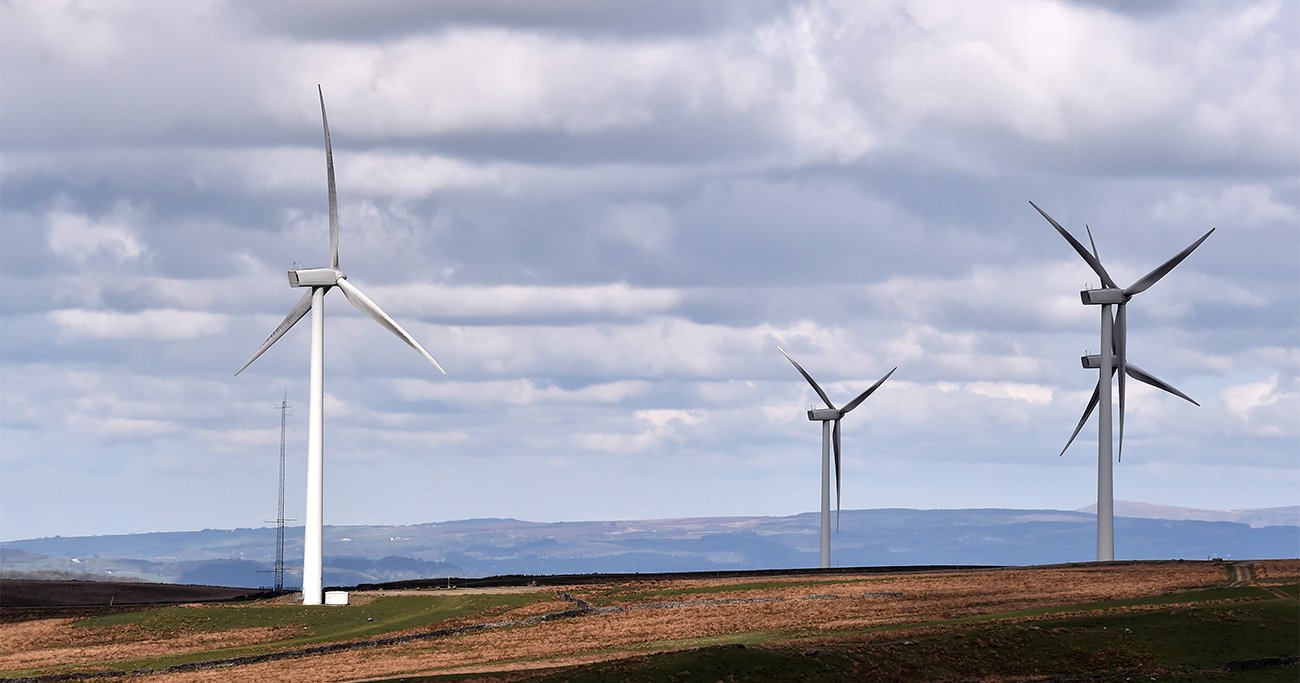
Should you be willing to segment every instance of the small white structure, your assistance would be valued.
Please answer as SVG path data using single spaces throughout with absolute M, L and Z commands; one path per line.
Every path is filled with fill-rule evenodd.
M 349 604 L 349 595 L 347 591 L 326 591 L 324 594 L 324 605 L 334 605 L 345 606 Z

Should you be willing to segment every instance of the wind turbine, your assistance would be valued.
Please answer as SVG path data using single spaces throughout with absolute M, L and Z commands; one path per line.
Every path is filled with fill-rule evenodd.
M 837 409 L 811 375 L 778 345 L 779 350 L 808 382 L 827 407 L 823 409 L 810 409 L 807 413 L 809 421 L 820 421 L 822 425 L 821 511 L 820 526 L 820 566 L 827 569 L 830 565 L 830 453 L 833 444 L 836 499 L 837 527 L 840 505 L 841 444 L 840 420 L 859 405 L 875 391 L 896 371 L 896 367 L 843 407 Z
M 1082 304 L 1101 306 L 1100 354 L 1081 356 L 1083 368 L 1099 370 L 1098 384 L 1082 417 L 1062 452 L 1069 447 L 1094 409 L 1100 404 L 1098 456 L 1097 547 L 1097 561 L 1114 560 L 1112 430 L 1112 407 L 1111 378 L 1118 374 L 1120 458 L 1122 453 L 1125 401 L 1125 377 L 1129 376 L 1199 405 L 1184 393 L 1127 361 L 1127 336 L 1126 306 L 1134 296 L 1148 289 L 1180 263 L 1214 232 L 1213 228 L 1180 252 L 1126 288 L 1120 288 L 1102 266 L 1089 228 L 1088 233 L 1092 249 L 1091 253 L 1052 217 L 1031 201 L 1031 205 L 1058 231 L 1101 279 L 1103 288 L 1081 291 Z M 1117 307 L 1112 318 L 1112 306 Z
M 358 288 L 347 280 L 347 276 L 339 269 L 339 223 L 331 140 L 322 92 L 318 86 L 323 123 L 327 178 L 330 239 L 330 266 L 288 271 L 289 286 L 308 290 L 261 346 L 235 374 L 240 374 L 310 311 L 311 319 L 308 450 L 303 577 L 303 605 L 318 605 L 322 604 L 323 460 L 323 393 L 324 295 L 333 287 L 338 287 L 353 306 L 373 319 L 408 344 L 444 374 L 444 370 L 420 344 Z

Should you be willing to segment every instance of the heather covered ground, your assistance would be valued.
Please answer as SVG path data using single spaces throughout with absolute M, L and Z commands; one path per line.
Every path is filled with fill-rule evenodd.
M 803 680 L 866 677 L 892 681 L 878 663 L 892 660 L 905 671 L 914 653 L 928 650 L 956 668 L 938 676 L 960 674 L 965 660 L 972 674 L 1027 676 L 1033 671 L 1010 671 L 1000 659 L 968 652 L 970 643 L 984 642 L 986 651 L 1030 649 L 1039 655 L 1016 657 L 1032 669 L 1060 675 L 1064 652 L 1081 667 L 1090 666 L 1091 652 L 1116 652 L 1116 665 L 1142 671 L 1174 667 L 1128 636 L 1137 631 L 1187 632 L 1187 643 L 1209 638 L 1224 650 L 1211 665 L 1261 659 L 1258 671 L 1295 673 L 1295 663 L 1268 663 L 1268 657 L 1300 657 L 1294 637 L 1300 560 L 1250 562 L 1135 562 L 1023 568 L 710 578 L 661 578 L 539 587 L 354 592 L 351 606 L 302 608 L 290 596 L 230 603 L 193 603 L 81 617 L 40 618 L 0 625 L 0 676 L 106 675 L 119 671 L 149 681 L 279 680 L 288 681 L 356 680 L 443 675 L 500 678 L 600 675 L 663 681 L 655 672 L 668 661 L 703 675 L 712 666 L 739 672 L 768 661 L 775 669 L 745 675 Z M 1252 645 L 1233 648 L 1234 632 L 1247 628 Z M 1110 633 L 1105 620 L 1127 623 Z

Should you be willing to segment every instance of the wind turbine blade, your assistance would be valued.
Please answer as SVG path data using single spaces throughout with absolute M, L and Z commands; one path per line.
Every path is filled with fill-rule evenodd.
M 858 406 L 888 379 L 897 369 L 897 366 L 870 387 L 839 411 L 841 415 L 846 414 Z
M 1099 253 L 1089 226 L 1085 223 L 1085 229 L 1088 235 L 1093 256 L 1100 262 Z
M 1124 295 L 1131 296 L 1143 292 L 1162 278 L 1182 261 L 1214 232 L 1213 227 L 1199 239 L 1170 259 L 1124 290 Z
M 1113 331 L 1115 354 L 1117 363 L 1115 369 L 1118 374 L 1118 410 L 1119 444 L 1117 460 L 1122 461 L 1122 456 L 1124 429 L 1126 382 L 1126 304 L 1118 304 Z
M 788 359 L 813 388 L 828 408 L 835 409 L 834 405 L 830 400 L 827 395 L 809 374 L 791 356 L 778 346 L 778 350 Z
M 1134 365 L 1129 363 L 1126 368 L 1128 374 L 1135 379 L 1170 393 L 1196 405 L 1200 407 L 1200 404 L 1176 388 L 1151 374 Z
M 330 263 L 333 268 L 339 268 L 338 248 L 339 244 L 339 225 L 335 176 L 332 154 L 332 146 L 325 106 L 323 99 L 323 91 L 318 83 L 318 93 L 320 97 L 326 155 L 329 213 L 330 239 Z
M 1106 287 L 1113 288 L 1119 288 L 1108 274 L 1098 259 L 1092 254 L 1052 217 L 1031 201 L 1031 205 L 1066 239 L 1077 252 L 1099 276 Z
M 344 293 L 349 302 L 356 308 L 370 317 L 401 339 L 418 352 L 437 368 L 444 376 L 446 372 L 428 352 L 407 332 L 362 292 L 344 278 L 339 278 L 336 283 Z
M 833 437 L 834 463 L 835 473 L 836 495 L 836 529 L 838 532 L 840 519 L 841 481 L 841 450 L 840 419 L 834 420 Z
M 1059 455 L 1063 455 L 1081 430 L 1093 411 L 1099 403 L 1100 389 L 1100 379 L 1081 418 L 1074 431 Z
M 308 289 L 303 296 L 274 331 L 264 342 L 261 346 L 239 369 L 235 374 L 236 377 L 249 366 L 302 318 L 311 309 L 312 290 Z

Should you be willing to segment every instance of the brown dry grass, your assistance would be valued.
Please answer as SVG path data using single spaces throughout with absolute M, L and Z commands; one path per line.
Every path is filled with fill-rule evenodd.
M 1288 560 L 1272 560 L 1252 563 L 1256 579 L 1261 581 L 1293 579 L 1300 578 L 1300 559 L 1292 559 Z
M 916 573 L 677 580 L 551 588 L 618 610 L 506 629 L 229 668 L 149 676 L 150 681 L 274 680 L 283 681 L 355 680 L 422 673 L 475 672 L 590 662 L 647 652 L 678 649 L 716 640 L 762 638 L 763 632 L 779 632 L 789 637 L 816 638 L 884 626 L 924 627 L 922 622 L 1117 599 L 1137 598 L 1221 585 L 1227 581 L 1227 564 L 1200 562 L 1151 562 L 1013 569 Z M 71 619 L 51 619 L 0 626 L 0 672 L 57 664 L 78 664 L 90 670 L 109 662 L 273 641 L 291 636 L 283 627 L 183 633 L 162 640 L 128 625 L 95 629 L 73 628 Z M 500 609 L 456 619 L 454 623 L 479 623 L 501 619 L 517 619 L 571 609 L 572 603 L 558 598 L 513 609 Z M 1300 560 L 1253 562 L 1256 581 L 1300 578 Z M 354 605 L 369 597 L 354 593 Z
M 5 625 L 0 632 L 0 671 L 9 671 L 56 665 L 88 664 L 187 652 L 197 652 L 269 641 L 287 637 L 289 629 L 264 627 L 214 632 L 197 632 L 174 635 L 164 638 L 146 634 L 136 626 L 116 626 L 94 629 L 81 629 L 70 626 L 76 619 L 48 619 Z
M 1222 585 L 1227 578 L 1224 564 L 1166 562 L 1132 564 L 832 577 L 821 583 L 807 576 L 768 580 L 788 585 L 745 590 L 751 579 L 664 581 L 628 585 L 572 587 L 571 593 L 597 603 L 624 607 L 621 611 L 446 638 L 239 667 L 240 679 L 295 681 L 352 680 L 423 673 L 475 672 L 595 661 L 645 652 L 675 649 L 710 639 L 744 638 L 743 634 L 776 631 L 799 637 L 828 636 L 837 630 L 869 628 L 1106 600 L 1143 597 Z M 230 681 L 229 669 L 154 676 L 148 681 Z M 1300 568 L 1300 564 L 1258 562 L 1255 567 L 1275 577 Z M 512 611 L 510 617 L 560 610 L 569 605 L 556 601 Z M 711 592 L 663 597 L 652 593 L 702 588 Z M 780 602 L 724 602 L 736 598 L 781 598 Z M 674 601 L 688 603 L 671 609 L 655 606 Z M 713 592 L 718 586 L 737 585 L 734 591 Z

